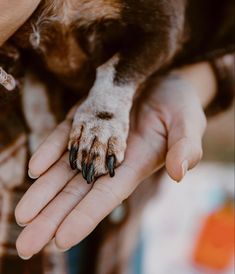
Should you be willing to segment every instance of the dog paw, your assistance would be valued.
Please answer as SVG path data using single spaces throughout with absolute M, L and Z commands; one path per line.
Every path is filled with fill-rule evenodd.
M 128 118 L 123 121 L 123 119 L 119 119 L 112 112 L 99 112 L 91 113 L 78 109 L 74 119 L 73 126 L 70 136 L 69 145 L 69 152 L 70 150 L 69 158 L 70 164 L 72 169 L 77 169 L 81 171 L 84 178 L 88 183 L 93 183 L 100 176 L 108 173 L 112 178 L 115 174 L 115 168 L 120 165 L 124 158 L 126 146 L 126 141 L 128 133 Z

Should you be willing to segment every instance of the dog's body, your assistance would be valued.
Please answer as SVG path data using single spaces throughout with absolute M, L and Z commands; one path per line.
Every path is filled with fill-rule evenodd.
M 34 58 L 43 60 L 45 69 L 53 73 L 64 83 L 74 89 L 79 89 L 81 80 L 88 75 L 94 76 L 94 72 L 96 68 L 96 78 L 87 98 L 78 108 L 75 115 L 69 145 L 71 167 L 80 169 L 89 184 L 102 174 L 108 173 L 113 177 L 115 168 L 123 161 L 129 128 L 129 116 L 134 96 L 138 86 L 152 74 L 157 71 L 169 69 L 176 64 L 182 64 L 204 59 L 219 55 L 225 52 L 234 50 L 234 44 L 233 31 L 235 30 L 233 17 L 234 7 L 233 1 L 228 0 L 226 4 L 222 4 L 218 1 L 188 0 L 43 0 L 37 10 L 24 26 L 14 35 L 10 42 L 21 51 L 28 50 L 32 51 Z M 211 30 L 216 23 L 219 27 L 216 34 Z

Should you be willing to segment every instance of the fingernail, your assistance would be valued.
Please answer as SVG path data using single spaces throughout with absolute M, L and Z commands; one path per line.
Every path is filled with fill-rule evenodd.
M 188 162 L 186 159 L 184 162 L 183 160 L 182 167 L 182 178 L 185 176 L 188 170 L 188 165 L 189 167 Z
M 36 176 L 31 173 L 29 169 L 28 171 L 28 176 L 32 179 L 36 179 L 40 176 Z
M 18 226 L 23 227 L 27 226 L 27 224 L 16 222 Z
M 182 180 L 186 174 L 188 170 L 188 161 L 186 160 L 184 160 L 181 166 L 182 172 L 181 178 L 180 179 L 175 181 L 177 183 L 181 183 Z
M 65 252 L 69 250 L 70 248 L 63 249 L 58 247 L 57 245 L 57 248 L 60 253 L 61 252 Z
M 56 248 L 58 251 L 59 252 L 64 252 L 68 251 L 71 247 L 65 248 L 60 247 L 56 242 L 55 238 L 54 240 L 54 244 Z
M 33 256 L 27 256 L 29 257 L 24 256 L 19 253 L 18 252 L 18 256 L 22 259 L 24 260 L 28 260 Z

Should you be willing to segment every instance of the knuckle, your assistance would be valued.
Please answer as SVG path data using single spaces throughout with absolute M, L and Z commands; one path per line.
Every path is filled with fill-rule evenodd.
M 84 197 L 81 192 L 78 191 L 71 187 L 67 187 L 62 191 L 65 195 L 66 194 L 70 196 L 74 196 L 76 199 L 80 200 Z
M 71 196 L 75 196 L 75 198 L 79 200 L 79 201 L 83 199 L 87 193 L 88 192 L 84 189 L 80 187 L 82 186 L 76 183 L 76 185 L 74 184 L 69 184 L 61 191 L 64 193 Z
M 63 158 L 57 163 L 57 167 L 62 170 L 69 170 L 70 172 L 70 168 L 69 164 L 65 158 Z
M 104 199 L 106 199 L 110 200 L 110 199 L 117 205 L 121 204 L 123 200 L 123 198 L 114 191 L 113 190 L 111 185 L 103 183 L 98 183 L 93 186 L 93 191 L 94 191 Z
M 92 213 L 87 210 L 86 211 L 81 209 L 82 208 L 76 207 L 74 209 L 76 213 L 77 216 L 79 216 L 79 219 L 82 220 L 82 226 L 80 226 L 80 228 L 81 232 L 84 228 L 84 232 L 87 231 L 88 228 L 94 228 L 97 224 L 98 221 L 97 216 L 93 215 L 92 214 Z
M 67 121 L 62 122 L 58 127 L 58 128 L 60 131 L 61 132 L 65 133 L 66 131 L 66 134 L 69 130 L 71 126 L 71 122 L 66 120 Z
M 43 223 L 47 224 L 52 227 L 52 229 L 56 228 L 58 225 L 58 223 L 50 216 L 44 211 L 43 210 L 40 214 L 40 218 L 43 219 Z

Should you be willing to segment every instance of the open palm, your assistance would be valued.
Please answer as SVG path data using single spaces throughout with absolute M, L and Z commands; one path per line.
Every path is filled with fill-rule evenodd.
M 202 107 L 192 87 L 180 78 L 171 75 L 161 80 L 152 79 L 141 96 L 136 101 L 132 113 L 132 120 L 125 160 L 117 170 L 114 179 L 104 175 L 93 185 L 87 185 L 81 174 L 71 170 L 68 159 L 67 144 L 72 121 L 67 120 L 60 124 L 39 148 L 30 160 L 29 169 L 32 176 L 39 177 L 22 198 L 16 209 L 16 219 L 19 224 L 26 226 L 21 233 L 17 241 L 17 248 L 20 256 L 26 259 L 40 251 L 53 237 L 59 249 L 66 250 L 78 243 L 88 235 L 97 225 L 106 216 L 133 192 L 141 182 L 165 164 L 169 174 L 175 181 L 180 181 L 188 170 L 198 163 L 202 156 L 201 141 L 206 123 Z

